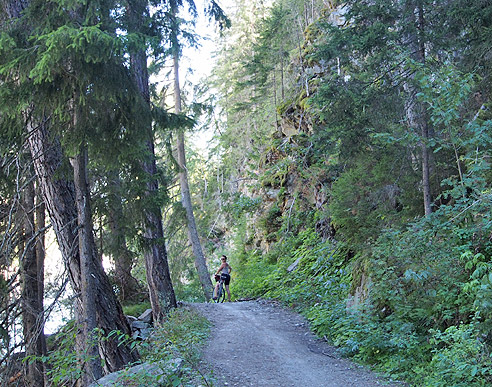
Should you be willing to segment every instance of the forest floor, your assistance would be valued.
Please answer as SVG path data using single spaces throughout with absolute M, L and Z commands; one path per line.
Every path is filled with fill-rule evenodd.
M 303 317 L 271 301 L 259 300 L 258 301 L 236 302 L 219 304 L 205 303 L 192 305 L 213 324 L 209 340 L 203 350 L 203 368 L 208 371 L 212 371 L 218 386 L 291 387 L 307 386 L 312 387 L 345 387 L 402 386 L 402 384 L 391 383 L 377 376 L 368 370 L 338 355 L 336 349 L 324 341 L 317 338 L 310 332 L 307 322 Z

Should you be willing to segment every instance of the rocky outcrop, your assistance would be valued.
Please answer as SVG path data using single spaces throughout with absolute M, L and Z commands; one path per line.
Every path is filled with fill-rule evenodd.
M 137 318 L 132 316 L 126 316 L 132 331 L 132 338 L 139 340 L 145 340 L 149 337 L 152 332 L 153 328 L 153 324 L 152 309 L 148 309 Z

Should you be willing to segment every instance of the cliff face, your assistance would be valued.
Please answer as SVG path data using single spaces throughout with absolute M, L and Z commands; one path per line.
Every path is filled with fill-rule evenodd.
M 300 219 L 311 217 L 314 212 L 318 213 L 318 218 L 315 224 L 316 229 L 325 238 L 333 237 L 334 233 L 329 220 L 322 215 L 325 211 L 328 200 L 327 192 L 329 185 L 326 173 L 321 166 L 327 162 L 320 159 L 313 163 L 311 151 L 313 146 L 308 135 L 312 129 L 307 113 L 299 108 L 292 107 L 282 115 L 280 127 L 273 140 L 273 145 L 268 148 L 261 157 L 256 173 L 258 177 L 258 184 L 251 186 L 243 186 L 241 190 L 244 195 L 261 198 L 261 207 L 250 217 L 255 231 L 251 243 L 254 248 L 259 248 L 263 251 L 269 251 L 271 244 L 279 241 L 278 231 L 291 232 L 295 233 L 304 227 L 309 227 L 309 224 Z
M 259 205 L 245 212 L 246 224 L 242 241 L 246 250 L 269 253 L 292 237 L 307 229 L 313 229 L 324 241 L 331 240 L 335 246 L 337 242 L 336 228 L 330 215 L 330 197 L 333 183 L 340 174 L 340 163 L 337 145 L 326 145 L 329 140 L 320 135 L 326 128 L 314 106 L 313 101 L 329 74 L 340 87 L 350 79 L 337 62 L 336 68 L 330 68 L 325 60 L 315 60 L 316 41 L 322 35 L 316 22 L 305 29 L 303 42 L 289 66 L 290 77 L 295 80 L 290 93 L 276 108 L 276 125 L 256 162 L 245 162 L 241 167 L 241 175 L 236 192 L 241 196 L 258 200 Z M 368 288 L 370 281 L 366 263 L 356 261 L 352 264 L 348 264 L 349 270 L 354 270 L 351 297 L 347 305 L 356 308 L 368 297 Z M 321 13 L 322 22 L 343 25 L 346 8 L 335 8 Z M 347 264 L 353 259 L 354 255 L 350 250 L 345 258 Z M 357 211 L 354 205 L 352 211 Z
M 313 227 L 325 239 L 334 238 L 335 230 L 327 214 L 328 194 L 333 177 L 327 172 L 335 161 L 336 156 L 314 152 L 317 147 L 316 140 L 313 136 L 322 124 L 313 116 L 310 100 L 316 93 L 323 77 L 334 69 L 328 68 L 325 62 L 311 59 L 315 41 L 318 37 L 319 30 L 314 23 L 305 30 L 303 43 L 296 52 L 301 54 L 294 57 L 288 67 L 291 79 L 296 79 L 289 96 L 277 106 L 277 118 L 276 127 L 255 169 L 247 171 L 243 170 L 244 175 L 254 175 L 257 179 L 253 185 L 250 181 L 238 185 L 238 192 L 249 197 L 261 198 L 261 207 L 248 215 L 251 226 L 248 239 L 250 247 L 267 253 L 274 243 L 278 242 L 280 237 L 279 231 L 296 233 L 304 227 Z M 320 17 L 323 21 L 336 25 L 344 24 L 345 7 L 334 7 L 323 10 Z M 339 69 L 338 73 L 341 78 L 345 75 Z

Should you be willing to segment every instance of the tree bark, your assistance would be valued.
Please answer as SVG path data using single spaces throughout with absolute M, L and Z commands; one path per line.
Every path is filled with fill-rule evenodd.
M 82 289 L 80 259 L 78 241 L 77 209 L 75 203 L 75 191 L 73 183 L 64 177 L 63 168 L 64 160 L 60 142 L 50 134 L 44 123 L 35 128 L 29 119 L 27 125 L 29 144 L 36 173 L 48 212 L 64 262 L 67 267 L 72 288 L 77 295 L 75 308 L 79 316 L 82 310 L 80 296 Z M 97 326 L 106 337 L 111 331 L 118 331 L 124 334 L 131 335 L 131 330 L 125 317 L 100 260 L 96 260 L 93 265 L 91 275 L 94 280 L 94 284 Z M 122 368 L 127 364 L 139 359 L 138 353 L 132 350 L 128 345 L 121 343 L 114 337 L 99 342 L 99 352 L 105 363 L 105 372 L 112 372 Z
M 77 340 L 79 343 L 79 353 L 84 354 L 87 358 L 84 362 L 85 371 L 82 383 L 83 386 L 87 385 L 103 376 L 103 372 L 97 346 L 97 340 L 95 336 L 95 330 L 97 326 L 96 316 L 97 312 L 96 297 L 96 289 L 97 283 L 93 274 L 96 270 L 94 266 L 99 260 L 95 249 L 95 245 L 91 215 L 89 190 L 87 179 L 87 148 L 83 145 L 78 154 L 71 161 L 74 171 L 74 180 L 76 196 L 76 202 L 78 222 L 78 242 L 80 262 L 80 295 L 82 306 L 81 324 L 82 334 L 77 336 Z
M 404 89 L 408 95 L 405 104 L 406 115 L 409 126 L 421 135 L 422 179 L 423 203 L 425 216 L 429 216 L 432 212 L 432 199 L 430 183 L 430 157 L 428 145 L 429 135 L 429 126 L 426 108 L 417 98 L 417 88 L 414 82 L 414 76 L 412 75 L 404 83 Z M 409 47 L 411 52 L 410 57 L 421 64 L 425 64 L 426 54 L 425 55 L 424 27 L 425 22 L 423 6 L 419 0 L 412 1 L 407 4 L 405 11 L 408 16 L 407 27 L 412 26 L 416 26 L 416 30 L 408 32 L 406 38 L 409 43 Z
M 184 133 L 182 130 L 179 130 L 177 137 L 177 161 L 180 169 L 179 174 L 181 192 L 182 204 L 185 209 L 187 218 L 189 240 L 191 244 L 195 258 L 194 262 L 199 278 L 205 298 L 208 302 L 212 297 L 213 286 L 201 245 L 194 215 L 190 192 L 187 172 Z M 180 85 L 179 80 L 179 59 L 176 51 L 173 55 L 174 83 L 175 113 L 180 114 L 182 110 Z M 172 12 L 175 16 L 176 11 Z
M 108 197 L 108 220 L 110 232 L 110 236 L 109 251 L 113 257 L 115 268 L 115 279 L 119 292 L 119 300 L 124 301 L 135 299 L 138 289 L 138 284 L 136 279 L 132 276 L 131 272 L 133 265 L 133 260 L 132 253 L 127 247 L 124 229 L 124 223 L 122 201 L 120 192 L 121 186 L 121 181 L 117 172 L 113 172 L 109 178 L 109 183 L 111 192 Z
M 21 297 L 22 307 L 23 332 L 26 354 L 27 357 L 39 357 L 43 355 L 42 348 L 43 348 L 42 341 L 44 337 L 43 329 L 44 325 L 42 303 L 42 296 L 39 295 L 39 272 L 36 251 L 35 203 L 35 193 L 34 182 L 30 181 L 26 186 L 23 192 L 23 207 L 24 250 L 21 255 L 20 265 L 21 273 L 22 293 Z M 42 361 L 31 358 L 25 364 L 25 381 L 28 386 L 33 387 L 44 387 L 44 369 Z
M 143 120 L 140 124 L 146 136 L 145 147 L 149 155 L 142 163 L 143 172 L 148 176 L 145 194 L 148 202 L 144 210 L 144 225 L 145 229 L 144 236 L 147 242 L 146 250 L 144 254 L 147 280 L 154 321 L 160 322 L 169 310 L 177 306 L 175 295 L 171 280 L 167 258 L 163 230 L 161 211 L 160 207 L 154 203 L 159 191 L 157 176 L 157 167 L 155 158 L 154 141 L 150 116 L 150 104 L 149 79 L 147 65 L 147 56 L 144 49 L 136 49 L 130 55 L 130 63 L 135 83 L 143 101 L 143 107 L 148 110 L 147 120 Z M 145 20 L 148 13 L 146 0 L 129 0 L 127 7 L 130 32 L 140 32 L 145 26 Z
M 36 240 L 36 257 L 37 263 L 38 303 L 41 312 L 43 313 L 40 327 L 39 328 L 40 333 L 38 343 L 38 353 L 43 356 L 47 354 L 47 350 L 46 337 L 44 333 L 44 324 L 45 320 L 44 311 L 44 284 L 45 252 L 45 229 L 46 223 L 45 218 L 46 208 L 38 184 L 36 184 L 35 195 L 36 212 L 35 213 L 35 224 L 37 237 Z M 44 380 L 44 384 L 47 384 L 47 375 L 45 374 L 43 368 Z

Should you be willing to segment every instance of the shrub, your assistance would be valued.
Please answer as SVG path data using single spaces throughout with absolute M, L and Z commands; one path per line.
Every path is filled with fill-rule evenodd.
M 432 331 L 431 343 L 433 347 L 432 353 L 433 353 L 432 359 L 427 369 L 427 375 L 424 380 L 425 385 L 431 387 L 445 387 L 449 386 L 462 387 L 473 387 L 490 386 L 492 383 L 492 360 L 487 348 L 481 337 L 476 323 L 458 325 L 452 326 L 443 331 Z

